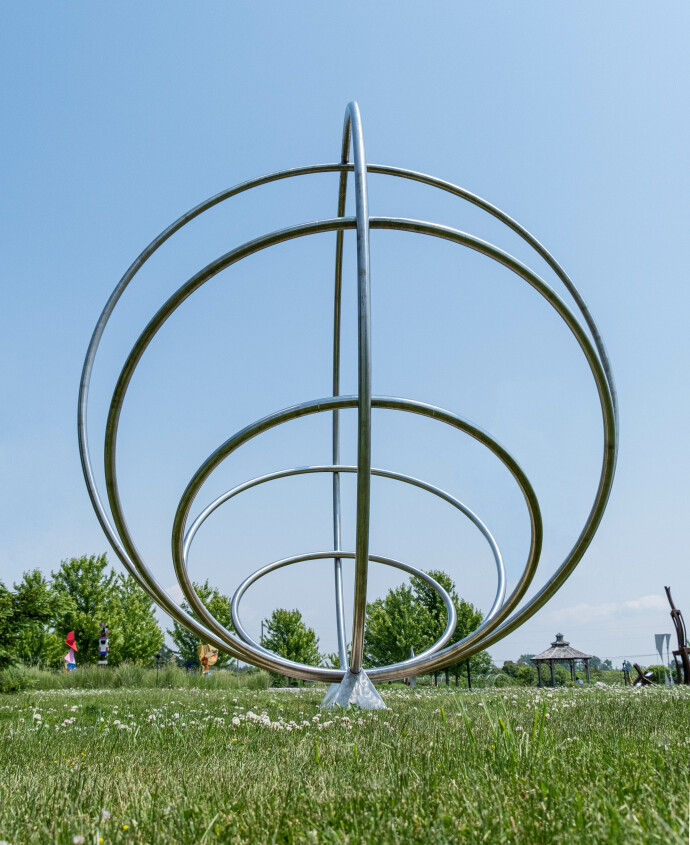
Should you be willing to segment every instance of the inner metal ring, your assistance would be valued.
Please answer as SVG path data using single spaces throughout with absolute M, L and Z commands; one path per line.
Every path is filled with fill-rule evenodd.
M 270 657 L 281 657 L 275 653 L 266 649 L 250 637 L 242 625 L 239 613 L 240 602 L 247 589 L 254 583 L 269 573 L 278 569 L 295 563 L 312 560 L 340 558 L 356 559 L 356 553 L 337 550 L 317 552 L 294 556 L 271 563 L 254 572 L 241 583 L 232 598 L 231 609 L 233 623 L 238 633 L 247 644 Z M 451 638 L 457 625 L 457 611 L 449 594 L 436 580 L 423 571 L 403 562 L 391 558 L 369 554 L 369 560 L 398 568 L 428 583 L 441 597 L 445 605 L 447 616 L 447 624 L 440 638 L 431 646 L 417 656 L 420 659 L 428 656 L 444 646 Z M 387 667 L 397 670 L 412 661 L 402 661 Z M 307 669 L 313 668 L 307 664 L 298 664 Z
M 497 569 L 497 589 L 493 603 L 485 618 L 490 619 L 498 612 L 505 598 L 506 584 L 505 566 L 496 540 L 481 519 L 466 505 L 442 489 L 414 477 L 372 467 L 371 475 L 404 482 L 429 492 L 448 502 L 469 518 L 489 543 Z M 267 482 L 282 478 L 306 474 L 323 473 L 357 473 L 357 467 L 345 465 L 320 465 L 285 469 L 249 480 L 223 493 L 207 506 L 196 518 L 185 535 L 183 553 L 184 568 L 188 573 L 189 557 L 192 543 L 200 527 L 211 514 L 224 503 L 240 493 Z M 375 559 L 370 555 L 369 560 Z

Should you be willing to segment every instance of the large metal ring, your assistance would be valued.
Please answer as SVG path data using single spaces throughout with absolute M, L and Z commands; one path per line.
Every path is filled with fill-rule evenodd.
M 366 165 L 361 120 L 356 104 L 349 104 L 346 114 L 340 163 L 310 166 L 279 172 L 246 182 L 201 203 L 166 229 L 137 258 L 115 288 L 101 314 L 87 350 L 79 392 L 78 426 L 80 455 L 88 492 L 101 525 L 121 561 L 138 582 L 172 617 L 204 639 L 240 657 L 244 651 L 196 621 L 166 594 L 141 558 L 127 528 L 118 491 L 115 456 L 119 416 L 130 379 L 143 352 L 164 321 L 190 295 L 207 280 L 248 255 L 291 238 L 325 232 L 337 232 L 334 323 L 333 396 L 323 401 L 318 409 L 333 412 L 333 467 L 340 467 L 338 413 L 343 408 L 358 407 L 358 457 L 356 567 L 356 594 L 353 633 L 353 671 L 358 670 L 363 638 L 368 554 L 369 488 L 371 470 L 370 435 L 371 391 L 368 240 L 370 230 L 391 229 L 439 237 L 476 250 L 507 267 L 530 284 L 551 304 L 570 328 L 586 357 L 598 391 L 604 430 L 604 447 L 598 488 L 582 531 L 560 566 L 539 592 L 516 613 L 510 600 L 490 619 L 462 641 L 428 656 L 417 668 L 440 669 L 493 644 L 521 624 L 543 606 L 569 576 L 588 547 L 601 521 L 610 492 L 616 463 L 618 415 L 615 388 L 606 350 L 587 306 L 567 274 L 541 244 L 513 219 L 486 201 L 453 184 L 424 174 L 383 165 Z M 326 172 L 340 173 L 338 218 L 307 223 L 257 238 L 225 254 L 195 275 L 164 304 L 140 336 L 121 373 L 111 403 L 105 435 L 105 472 L 112 522 L 101 499 L 94 476 L 88 444 L 87 419 L 89 388 L 95 358 L 103 333 L 122 293 L 148 258 L 178 230 L 211 207 L 251 189 L 283 179 Z M 440 189 L 479 207 L 512 229 L 546 262 L 573 298 L 585 324 L 586 330 L 551 287 L 521 262 L 494 246 L 455 229 L 421 221 L 392 218 L 368 218 L 366 173 L 407 179 Z M 347 229 L 357 230 L 359 333 L 359 387 L 357 397 L 339 397 L 340 335 L 340 303 L 343 233 Z M 335 558 L 336 612 L 339 651 L 343 665 L 344 635 L 340 558 Z M 340 504 L 339 471 L 333 471 L 334 549 L 340 550 Z M 356 218 L 344 218 L 347 174 L 355 172 Z M 344 671 L 314 669 L 310 675 L 335 681 Z M 400 399 L 390 399 L 399 411 L 423 404 Z M 369 671 L 381 679 L 392 679 L 390 666 Z M 511 597 L 519 593 L 527 575 L 527 568 Z M 354 164 L 349 163 L 350 139 L 354 149 Z M 300 408 L 312 407 L 313 403 L 304 403 Z
M 149 574 L 132 541 L 122 511 L 117 490 L 115 451 L 118 421 L 127 388 L 137 364 L 154 335 L 165 321 L 188 296 L 220 271 L 259 250 L 298 236 L 355 227 L 357 222 L 349 218 L 307 224 L 267 235 L 228 253 L 199 272 L 173 294 L 152 319 L 131 351 L 119 377 L 112 399 L 106 430 L 105 457 L 106 481 L 113 518 L 124 547 L 143 575 Z M 615 431 L 615 420 L 606 378 L 598 358 L 587 336 L 565 304 L 549 286 L 519 261 L 496 247 L 457 230 L 418 221 L 370 218 L 371 228 L 387 228 L 436 235 L 472 248 L 492 258 L 512 270 L 527 281 L 551 303 L 565 321 L 582 347 L 594 376 L 599 392 L 606 429 L 606 438 L 600 488 L 585 529 L 570 554 L 555 577 L 575 558 L 579 559 L 594 533 L 590 526 L 597 524 L 602 515 L 612 476 L 614 452 L 610 447 Z M 464 645 L 467 650 L 462 654 L 473 653 L 482 647 L 479 628 L 466 642 L 452 646 L 460 654 Z M 510 608 L 506 605 L 494 620 L 504 621 Z M 540 594 L 520 612 L 523 619 L 529 607 L 533 607 Z M 165 602 L 170 597 L 158 595 Z M 241 653 L 234 642 L 236 651 Z

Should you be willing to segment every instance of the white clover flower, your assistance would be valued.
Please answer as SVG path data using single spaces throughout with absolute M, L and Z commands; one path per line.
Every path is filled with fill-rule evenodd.
M 85 839 L 84 835 L 79 834 L 74 836 L 73 835 L 72 841 L 73 845 L 84 845 L 85 841 Z

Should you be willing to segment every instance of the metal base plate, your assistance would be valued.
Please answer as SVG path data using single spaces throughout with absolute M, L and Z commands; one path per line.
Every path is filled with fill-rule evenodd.
M 363 669 L 357 675 L 348 670 L 340 684 L 332 683 L 320 706 L 324 708 L 346 708 L 351 705 L 364 709 L 388 709 Z

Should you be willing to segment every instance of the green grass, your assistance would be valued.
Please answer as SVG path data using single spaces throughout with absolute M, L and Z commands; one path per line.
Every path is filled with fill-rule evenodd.
M 270 681 L 269 673 L 259 670 L 242 671 L 238 673 L 224 670 L 213 670 L 208 677 L 202 678 L 199 671 L 187 672 L 181 668 L 169 665 L 158 670 L 125 663 L 119 666 L 103 668 L 93 665 L 80 666 L 76 672 L 66 672 L 58 670 L 46 670 L 33 667 L 14 667 L 0 672 L 0 692 L 26 688 L 33 690 L 59 690 L 80 689 L 99 690 L 103 689 L 126 688 L 130 690 L 152 688 L 172 688 L 234 690 L 246 689 L 257 690 L 268 688 Z M 19 679 L 20 683 L 10 683 L 15 677 Z M 10 682 L 3 684 L 6 677 Z
M 507 689 L 471 692 L 440 689 L 412 690 L 382 687 L 391 712 L 319 711 L 322 690 L 305 688 L 293 692 L 162 689 L 61 690 L 0 696 L 0 839 L 13 843 L 105 843 L 389 843 L 687 843 L 690 745 L 690 689 Z

